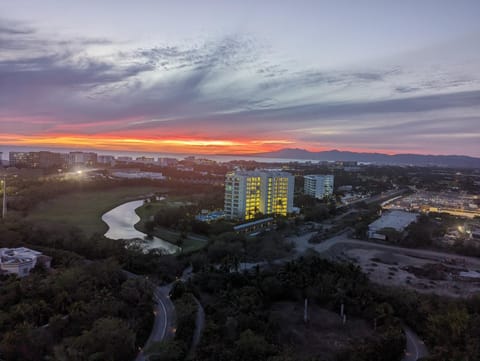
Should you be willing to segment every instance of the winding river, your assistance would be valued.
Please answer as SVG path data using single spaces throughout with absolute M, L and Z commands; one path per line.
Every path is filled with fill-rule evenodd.
M 129 240 L 137 239 L 144 240 L 144 249 L 146 250 L 159 249 L 166 253 L 171 254 L 177 252 L 180 248 L 157 237 L 152 237 L 154 239 L 146 240 L 146 234 L 137 230 L 134 226 L 140 221 L 140 217 L 136 214 L 135 210 L 143 205 L 144 201 L 142 200 L 138 200 L 125 203 L 103 214 L 102 219 L 109 227 L 108 231 L 105 233 L 105 237 L 116 240 L 122 239 Z

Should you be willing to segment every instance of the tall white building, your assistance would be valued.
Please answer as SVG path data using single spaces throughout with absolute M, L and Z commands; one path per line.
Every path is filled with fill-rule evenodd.
M 316 198 L 321 199 L 332 196 L 333 192 L 334 184 L 334 175 L 305 175 L 304 178 L 304 193 L 311 196 Z
M 291 174 L 284 172 L 258 171 L 238 171 L 226 174 L 225 187 L 225 206 L 224 208 L 227 218 L 249 220 L 255 218 L 256 214 L 275 215 L 286 215 L 292 212 L 293 207 L 294 178 Z

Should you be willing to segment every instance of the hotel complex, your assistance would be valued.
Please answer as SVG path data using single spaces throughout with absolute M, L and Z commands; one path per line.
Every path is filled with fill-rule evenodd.
M 304 193 L 318 199 L 323 199 L 323 198 L 332 196 L 333 192 L 334 184 L 334 175 L 305 175 L 304 178 Z
M 225 183 L 225 205 L 224 209 L 227 218 L 247 220 L 253 219 L 257 214 L 272 215 L 286 215 L 292 212 L 293 208 L 294 176 L 285 172 L 263 171 L 237 171 L 235 172 L 227 173 Z

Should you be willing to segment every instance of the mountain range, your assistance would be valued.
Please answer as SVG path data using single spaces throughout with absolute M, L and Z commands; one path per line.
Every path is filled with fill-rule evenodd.
M 433 166 L 463 168 L 480 168 L 480 158 L 461 155 L 431 155 L 409 154 L 396 154 L 392 155 L 379 153 L 368 153 L 333 150 L 313 152 L 304 149 L 294 148 L 286 148 L 280 150 L 269 152 L 252 154 L 250 156 L 272 158 L 295 159 L 322 161 L 353 161 L 377 164 L 404 165 L 425 166 Z

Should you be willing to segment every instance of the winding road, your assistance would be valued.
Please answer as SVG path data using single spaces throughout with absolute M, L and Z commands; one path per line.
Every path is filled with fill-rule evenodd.
M 175 308 L 169 297 L 170 290 L 173 284 L 171 284 L 161 287 L 156 286 L 153 292 L 153 296 L 156 303 L 154 310 L 155 318 L 153 327 L 150 335 L 144 346 L 140 351 L 135 360 L 136 361 L 147 361 L 148 359 L 144 352 L 148 347 L 157 342 L 174 338 L 176 329 L 175 328 Z
M 401 361 L 416 361 L 421 358 L 428 356 L 428 351 L 423 341 L 408 327 L 404 325 L 404 330 L 406 337 L 406 345 L 405 356 Z
M 480 265 L 480 260 L 466 257 L 456 257 L 451 254 L 429 250 L 413 249 L 374 243 L 365 241 L 351 239 L 346 236 L 346 232 L 317 244 L 309 244 L 309 239 L 317 232 L 312 232 L 301 236 L 288 238 L 294 243 L 297 252 L 295 256 L 273 261 L 277 264 L 284 263 L 302 255 L 308 249 L 313 249 L 320 253 L 324 253 L 337 244 L 347 244 L 400 252 L 409 255 L 413 255 L 422 257 L 467 259 L 471 262 Z M 156 302 L 154 310 L 155 317 L 152 331 L 145 345 L 134 361 L 147 361 L 144 351 L 153 343 L 173 338 L 175 334 L 175 311 L 174 306 L 168 296 L 174 283 L 161 287 L 155 285 L 153 294 Z M 143 238 L 145 235 L 134 228 L 139 219 L 134 210 L 142 205 L 144 201 L 132 201 L 124 204 L 106 213 L 102 218 L 109 226 L 109 230 L 104 236 L 114 239 L 122 239 Z M 403 361 L 415 361 L 422 357 L 427 356 L 428 352 L 422 340 L 409 328 L 405 326 L 404 330 L 406 335 L 406 349 Z M 189 354 L 193 354 L 194 350 L 200 339 L 205 321 L 205 316 L 203 308 L 197 299 L 198 309 L 196 327 Z M 240 269 L 247 270 L 257 267 L 267 266 L 267 262 L 240 264 Z M 172 254 L 174 250 L 169 243 L 159 239 L 154 242 L 160 248 L 168 249 Z M 184 283 L 192 276 L 192 269 L 187 267 L 181 278 Z M 134 277 L 140 277 L 136 275 L 128 274 Z

